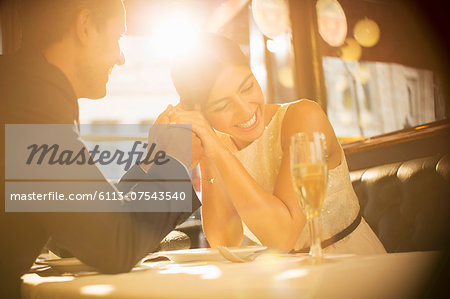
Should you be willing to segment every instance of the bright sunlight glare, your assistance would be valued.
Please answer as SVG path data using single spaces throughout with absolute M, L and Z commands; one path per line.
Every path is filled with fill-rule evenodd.
M 196 41 L 201 30 L 200 24 L 191 16 L 184 13 L 178 12 L 164 18 L 166 19 L 156 28 L 154 43 L 159 55 L 171 57 L 190 50 L 195 47 Z

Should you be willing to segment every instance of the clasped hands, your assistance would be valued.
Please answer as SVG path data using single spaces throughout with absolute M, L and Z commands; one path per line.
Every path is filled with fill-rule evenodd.
M 184 164 L 185 166 L 194 168 L 200 161 L 201 159 L 214 153 L 216 148 L 221 145 L 215 132 L 210 125 L 201 112 L 199 104 L 192 110 L 184 110 L 179 103 L 175 106 L 169 105 L 158 117 L 153 125 L 175 125 L 168 127 L 164 127 L 163 132 L 155 128 L 159 126 L 150 127 L 149 136 L 149 144 L 156 142 L 159 148 L 165 151 L 169 155 L 174 157 Z M 186 124 L 192 126 L 191 136 L 191 146 L 192 152 L 190 157 L 186 156 L 189 151 L 185 148 L 186 143 L 185 139 L 187 132 L 181 131 L 186 129 L 181 126 L 177 129 L 176 124 L 181 125 Z M 188 165 L 190 161 L 191 165 Z

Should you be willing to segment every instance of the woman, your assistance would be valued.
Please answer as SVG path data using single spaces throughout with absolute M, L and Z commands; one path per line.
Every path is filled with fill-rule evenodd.
M 172 66 L 172 78 L 182 103 L 174 108 L 170 107 L 161 115 L 169 118 L 171 123 L 192 124 L 193 131 L 201 141 L 203 149 L 200 165 L 203 184 L 202 193 L 203 202 L 202 213 L 204 231 L 211 246 L 240 246 L 244 234 L 255 242 L 285 251 L 309 247 L 309 232 L 305 226 L 306 220 L 296 197 L 290 178 L 289 153 L 290 137 L 297 132 L 322 131 L 326 138 L 329 157 L 329 184 L 321 215 L 322 225 L 322 242 L 336 236 L 345 236 L 324 249 L 325 252 L 370 254 L 384 252 L 384 248 L 363 218 L 358 225 L 359 205 L 350 181 L 345 157 L 326 115 L 315 102 L 303 100 L 283 105 L 266 104 L 260 87 L 251 71 L 246 58 L 237 45 L 230 40 L 213 34 L 205 34 L 200 41 L 201 49 L 177 58 Z

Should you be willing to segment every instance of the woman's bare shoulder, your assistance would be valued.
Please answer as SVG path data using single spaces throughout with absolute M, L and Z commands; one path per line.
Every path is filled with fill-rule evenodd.
M 316 102 L 309 100 L 300 100 L 290 104 L 286 112 L 282 127 L 282 144 L 283 148 L 288 148 L 290 139 L 290 136 L 298 132 L 321 132 L 325 135 L 329 152 L 329 158 L 330 168 L 334 168 L 335 166 L 339 165 L 341 157 L 340 147 L 331 124 L 322 108 Z
M 299 112 L 306 110 L 304 109 L 308 110 L 312 109 L 315 110 L 319 110 L 323 111 L 319 104 L 316 102 L 312 100 L 306 99 L 302 99 L 295 101 L 285 104 L 289 106 L 288 109 L 289 110 L 296 110 L 301 109 L 301 111 L 296 111 Z
M 289 103 L 283 122 L 283 130 L 292 131 L 299 131 L 319 130 L 323 125 L 329 123 L 325 113 L 319 104 L 311 100 L 306 99 L 302 99 L 294 102 Z

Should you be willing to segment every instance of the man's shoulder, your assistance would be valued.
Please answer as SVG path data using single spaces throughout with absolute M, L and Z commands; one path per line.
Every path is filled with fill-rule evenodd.
M 33 65 L 29 65 L 21 59 L 20 55 L 14 54 L 0 56 L 0 96 L 2 100 L 2 118 L 7 123 L 49 123 L 54 122 L 58 123 L 73 122 L 72 118 L 77 117 L 78 113 L 77 99 L 59 85 L 45 74 L 45 70 L 41 70 Z
M 29 87 L 33 87 L 32 86 L 29 81 L 36 81 L 36 72 L 35 67 L 31 64 L 27 64 L 23 56 L 18 53 L 3 55 L 0 56 L 0 82 L 3 91 L 7 92 L 11 90 L 28 90 Z M 39 86 L 38 84 L 34 84 L 35 86 Z

